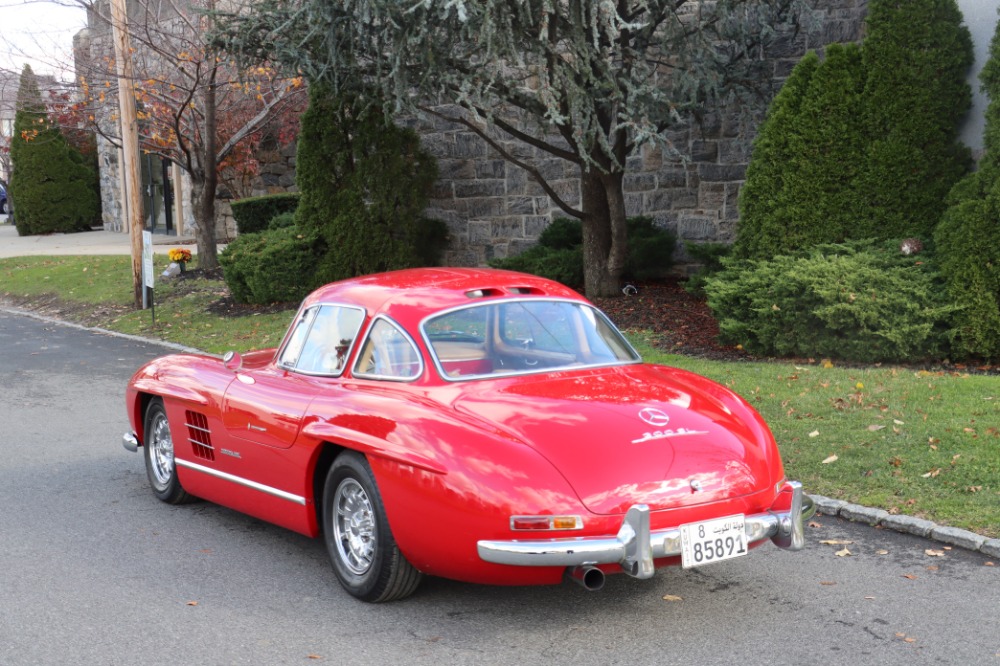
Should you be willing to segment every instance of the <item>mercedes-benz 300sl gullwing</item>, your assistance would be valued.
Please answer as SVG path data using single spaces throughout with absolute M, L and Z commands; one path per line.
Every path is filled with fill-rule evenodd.
M 496 269 L 410 269 L 324 285 L 304 299 L 279 348 L 218 357 L 178 353 L 156 359 L 139 369 L 128 384 L 126 402 L 132 430 L 123 438 L 126 449 L 143 450 L 148 478 L 156 497 L 171 504 L 201 498 L 325 541 L 336 576 L 349 594 L 372 603 L 411 595 L 426 575 L 484 584 L 535 585 L 570 579 L 589 589 L 599 589 L 611 572 L 648 580 L 661 565 L 696 567 L 743 556 L 766 541 L 792 551 L 804 547 L 803 526 L 814 506 L 798 482 L 786 479 L 776 443 L 763 419 L 736 393 L 697 374 L 644 362 L 608 318 L 577 293 L 555 282 Z

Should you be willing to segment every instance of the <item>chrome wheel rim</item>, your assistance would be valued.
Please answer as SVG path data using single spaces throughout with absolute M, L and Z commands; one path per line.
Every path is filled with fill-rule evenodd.
M 158 484 L 165 487 L 171 480 L 174 468 L 174 450 L 168 422 L 164 414 L 160 413 L 155 416 L 149 443 L 151 456 L 151 470 Z
M 376 527 L 374 517 L 374 508 L 364 488 L 353 478 L 343 479 L 337 488 L 334 500 L 335 513 L 333 524 L 336 545 L 340 560 L 352 574 L 361 576 L 372 567 L 376 549 Z

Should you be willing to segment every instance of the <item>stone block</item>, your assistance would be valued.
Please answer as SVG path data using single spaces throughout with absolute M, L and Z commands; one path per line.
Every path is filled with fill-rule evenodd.
M 492 160 L 483 160 L 474 162 L 475 166 L 475 178 L 482 179 L 501 179 L 505 178 L 506 166 L 507 163 L 501 159 L 494 159 Z
M 839 515 L 840 509 L 848 503 L 846 501 L 833 499 L 823 496 L 815 495 L 811 495 L 817 507 L 817 512 L 826 515 L 835 516 Z
M 970 531 L 952 527 L 940 526 L 933 529 L 930 534 L 931 538 L 941 542 L 957 546 L 971 550 L 979 550 L 986 542 L 987 538 Z
M 706 241 L 714 239 L 716 230 L 716 223 L 714 218 L 705 215 L 689 214 L 681 214 L 678 221 L 677 230 L 678 237 L 683 240 Z
M 470 198 L 503 196 L 506 192 L 506 187 L 504 179 L 491 179 L 489 180 L 478 180 L 456 181 L 454 184 L 455 197 L 459 199 Z
M 991 557 L 1000 558 L 1000 539 L 987 539 L 980 548 L 980 552 Z
M 551 221 L 548 216 L 535 215 L 531 216 L 525 216 L 524 221 L 524 237 L 530 239 L 537 239 L 544 230 L 550 225 Z
M 882 525 L 890 529 L 923 537 L 927 537 L 937 525 L 931 521 L 903 515 L 890 515 L 882 519 Z
M 654 190 L 657 182 L 655 174 L 651 173 L 641 173 L 630 173 L 626 174 L 624 179 L 623 188 L 626 193 L 633 192 L 640 192 Z
M 854 522 L 864 522 L 873 525 L 878 525 L 881 521 L 890 516 L 889 512 L 885 510 L 872 508 L 849 503 L 840 508 L 840 516 Z
M 491 220 L 490 225 L 491 240 L 505 239 L 521 239 L 525 238 L 523 221 L 521 217 L 505 217 Z
M 469 221 L 467 226 L 468 230 L 468 242 L 473 245 L 478 244 L 484 244 L 492 241 L 491 224 L 489 221 Z
M 511 196 L 506 198 L 506 214 L 511 215 L 533 215 L 535 211 L 534 203 L 536 198 L 528 196 Z
M 718 143 L 713 140 L 698 139 L 691 142 L 690 156 L 691 162 L 708 162 L 713 163 L 717 162 L 719 155 Z
M 503 216 L 504 200 L 502 197 L 485 197 L 483 198 L 455 199 L 455 210 L 462 214 L 468 219 L 484 219 Z
M 698 174 L 702 182 L 707 181 L 722 182 L 737 181 L 741 181 L 745 179 L 746 164 L 700 164 L 698 167 Z

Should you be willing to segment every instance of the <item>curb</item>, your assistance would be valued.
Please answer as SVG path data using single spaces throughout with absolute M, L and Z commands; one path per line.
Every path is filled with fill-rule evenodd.
M 890 514 L 887 510 L 875 509 L 817 495 L 810 495 L 816 504 L 818 513 L 831 516 L 838 516 L 854 522 L 863 522 L 875 527 L 881 527 L 926 538 L 990 556 L 1000 558 L 1000 539 L 991 539 L 967 530 L 939 525 L 931 521 L 908 516 Z

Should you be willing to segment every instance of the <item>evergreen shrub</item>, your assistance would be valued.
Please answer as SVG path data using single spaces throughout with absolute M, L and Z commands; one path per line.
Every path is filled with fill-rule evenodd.
M 310 103 L 301 120 L 296 167 L 297 184 L 301 194 L 295 220 L 301 231 L 315 233 L 323 244 L 317 269 L 320 282 L 328 282 L 364 274 L 421 265 L 427 256 L 443 251 L 443 247 L 428 248 L 428 243 L 440 243 L 446 229 L 438 222 L 431 222 L 423 215 L 437 172 L 435 159 L 422 148 L 415 132 L 388 122 L 379 104 L 358 94 L 336 94 L 325 84 L 310 85 Z
M 720 324 L 720 340 L 728 344 L 739 344 L 752 353 L 769 356 L 827 357 L 859 362 L 914 361 L 947 357 L 950 322 L 958 309 L 951 301 L 929 250 L 913 257 L 900 254 L 898 242 L 855 241 L 851 243 L 821 245 L 795 254 L 779 255 L 770 260 L 732 261 L 724 271 L 706 281 L 709 306 Z
M 685 282 L 684 287 L 688 292 L 696 295 L 703 296 L 705 283 L 711 277 L 724 269 L 724 261 L 733 254 L 733 246 L 726 243 L 714 242 L 706 243 L 685 243 L 685 251 L 696 263 L 700 264 L 700 268 Z
M 30 67 L 25 65 L 21 76 L 13 134 L 10 149 L 12 172 L 9 184 L 9 196 L 16 204 L 17 232 L 22 236 L 61 232 L 65 233 L 89 230 L 100 213 L 100 203 L 93 187 L 95 178 L 79 151 L 68 142 L 55 122 L 48 117 L 35 76 Z
M 238 233 L 256 233 L 267 229 L 272 219 L 278 215 L 289 212 L 294 212 L 298 205 L 299 199 L 299 193 L 278 193 L 233 201 L 231 206 Z
M 304 233 L 293 226 L 271 229 L 257 233 L 241 234 L 220 253 L 219 262 L 223 269 L 224 278 L 235 302 L 261 304 L 299 301 L 321 284 L 316 278 L 319 242 L 315 233 Z
M 584 282 L 582 241 L 582 224 L 579 220 L 567 218 L 557 218 L 541 233 L 536 245 L 515 256 L 491 260 L 488 264 L 493 267 L 539 275 L 574 288 L 582 288 Z M 673 254 L 676 244 L 676 237 L 672 232 L 656 226 L 650 217 L 638 216 L 627 219 L 629 246 L 623 278 L 640 281 L 666 277 L 673 266 Z

